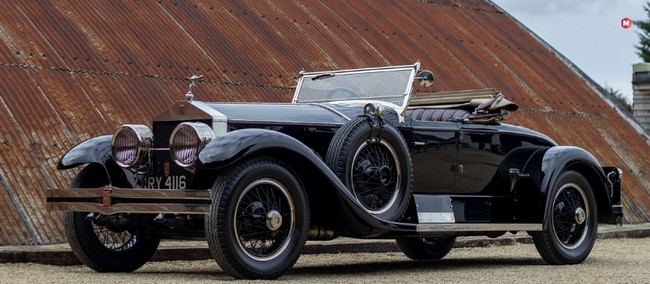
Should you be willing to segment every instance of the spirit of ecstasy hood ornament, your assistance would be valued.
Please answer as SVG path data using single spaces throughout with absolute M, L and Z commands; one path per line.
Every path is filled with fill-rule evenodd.
M 187 79 L 191 82 L 190 83 L 188 91 L 185 96 L 187 101 L 192 101 L 194 97 L 193 93 L 192 92 L 192 87 L 199 81 L 203 78 L 203 75 L 194 75 L 190 77 Z

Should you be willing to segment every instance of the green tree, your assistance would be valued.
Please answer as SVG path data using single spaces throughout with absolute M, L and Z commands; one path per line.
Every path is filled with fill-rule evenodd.
M 641 20 L 633 21 L 634 23 L 641 31 L 639 34 L 640 40 L 639 45 L 635 46 L 638 51 L 637 54 L 641 57 L 644 62 L 650 62 L 650 19 Z M 646 2 L 644 9 L 648 15 L 648 19 L 650 17 L 650 2 Z
M 633 113 L 633 108 L 626 98 L 621 92 L 620 90 L 615 89 L 611 86 L 606 83 L 605 82 L 602 86 L 606 96 L 607 96 L 619 103 L 621 107 L 631 114 Z

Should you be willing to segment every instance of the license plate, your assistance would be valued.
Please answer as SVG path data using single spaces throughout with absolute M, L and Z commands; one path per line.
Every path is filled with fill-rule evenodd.
M 182 175 L 170 175 L 166 176 L 150 176 L 145 179 L 145 188 L 154 189 L 186 189 L 187 184 L 186 180 L 186 176 Z

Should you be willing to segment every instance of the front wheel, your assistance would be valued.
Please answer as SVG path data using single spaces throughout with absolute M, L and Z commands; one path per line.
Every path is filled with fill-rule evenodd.
M 533 240 L 538 251 L 544 260 L 550 264 L 575 264 L 583 262 L 590 253 L 596 238 L 598 224 L 597 209 L 594 194 L 590 185 L 583 175 L 574 171 L 567 171 L 561 174 L 556 185 L 549 196 L 551 200 L 551 205 L 545 214 L 545 229 L 540 232 L 531 232 Z
M 309 208 L 302 184 L 291 169 L 279 160 L 268 157 L 261 157 L 247 160 L 235 166 L 217 179 L 212 189 L 212 203 L 209 216 L 207 216 L 205 226 L 209 249 L 215 260 L 222 269 L 235 278 L 252 279 L 274 279 L 280 277 L 295 264 L 305 243 L 309 224 Z
M 142 266 L 153 256 L 161 240 L 148 238 L 137 228 L 103 225 L 95 221 L 101 218 L 121 218 L 117 215 L 105 216 L 83 212 L 64 212 L 64 225 L 66 237 L 74 254 L 86 265 L 97 272 L 131 272 Z M 105 173 L 101 166 L 89 165 L 80 172 L 72 183 L 70 188 L 95 188 L 103 186 L 109 183 Z

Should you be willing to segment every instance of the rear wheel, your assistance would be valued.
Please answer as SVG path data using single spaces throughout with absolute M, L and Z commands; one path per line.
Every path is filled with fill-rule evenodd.
M 586 179 L 580 173 L 573 171 L 566 171 L 559 176 L 557 184 L 549 196 L 551 200 L 551 206 L 545 216 L 546 223 L 544 231 L 531 233 L 536 247 L 543 259 L 550 264 L 575 264 L 583 262 L 590 253 L 596 238 L 598 223 L 596 203 L 592 188 Z
M 397 239 L 396 242 L 401 251 L 408 257 L 415 260 L 439 260 L 446 256 L 453 247 L 456 237 L 452 236 L 450 237 L 406 238 Z
M 405 142 L 399 131 L 390 125 L 376 126 L 371 125 L 371 118 L 359 117 L 347 123 L 336 132 L 329 146 L 326 158 L 326 163 L 346 186 L 367 212 L 385 220 L 395 220 L 401 217 L 407 208 L 410 196 L 412 177 L 412 164 L 410 155 Z
M 309 209 L 307 199 L 301 183 L 291 169 L 280 161 L 273 158 L 261 157 L 244 161 L 219 177 L 213 186 L 211 210 L 205 224 L 209 248 L 215 260 L 223 270 L 236 278 L 253 279 L 274 279 L 283 275 L 295 264 L 305 243 L 309 224 Z
M 125 226 L 120 228 L 116 226 L 99 225 L 94 221 L 103 217 L 116 219 L 120 216 L 102 216 L 96 213 L 80 212 L 64 212 L 64 226 L 67 239 L 75 255 L 88 267 L 99 272 L 131 272 L 143 266 L 153 255 L 157 249 L 160 240 L 147 238 L 139 230 Z M 97 188 L 109 184 L 105 172 L 101 166 L 90 164 L 80 172 L 70 186 L 72 188 Z

